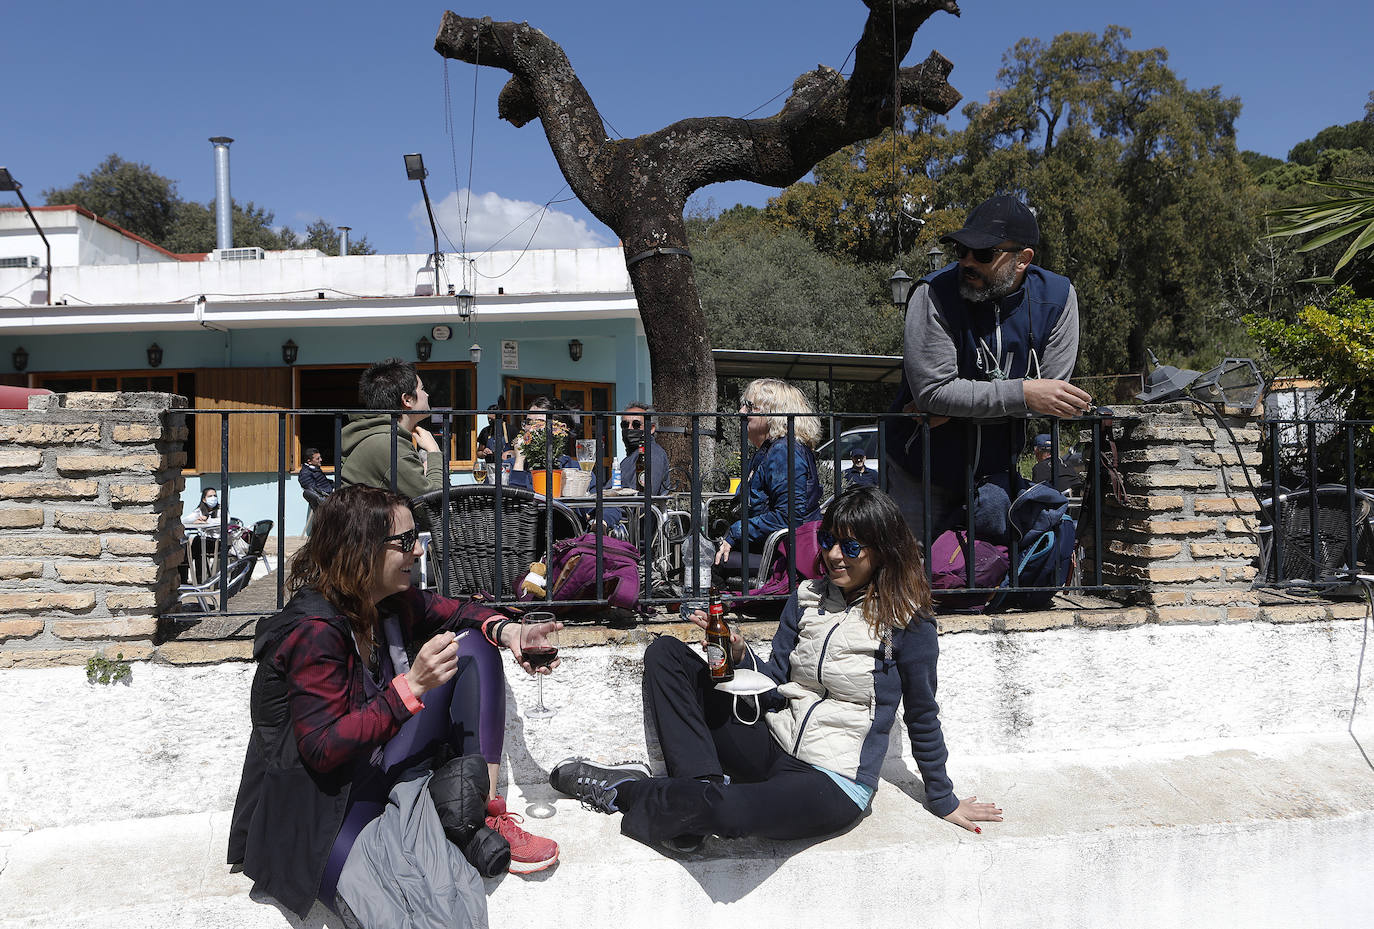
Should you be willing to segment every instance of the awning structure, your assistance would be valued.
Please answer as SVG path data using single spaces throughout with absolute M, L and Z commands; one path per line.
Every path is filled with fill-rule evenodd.
M 901 356 L 717 349 L 712 349 L 717 378 L 739 378 L 776 377 L 791 381 L 897 384 L 900 379 L 903 360 Z

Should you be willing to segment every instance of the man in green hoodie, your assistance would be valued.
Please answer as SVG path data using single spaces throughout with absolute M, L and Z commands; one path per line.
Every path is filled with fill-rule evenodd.
M 343 484 L 359 484 L 397 491 L 411 498 L 440 488 L 445 466 L 438 444 L 431 433 L 421 426 L 430 409 L 428 395 L 414 366 L 397 358 L 388 358 L 367 369 L 359 381 L 359 403 L 365 409 L 383 411 L 407 410 L 395 423 L 393 446 L 393 421 L 389 412 L 355 415 L 342 431 L 343 460 L 341 478 Z M 427 453 L 427 463 L 423 465 L 415 446 Z M 395 451 L 395 473 L 392 472 L 392 447 Z

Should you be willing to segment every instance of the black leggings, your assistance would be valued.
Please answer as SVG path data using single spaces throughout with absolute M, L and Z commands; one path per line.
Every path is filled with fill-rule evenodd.
M 774 839 L 797 839 L 824 835 L 846 828 L 862 815 L 863 810 L 826 774 L 792 756 L 777 743 L 761 719 L 747 726 L 732 713 L 733 697 L 713 689 L 705 663 L 692 647 L 665 635 L 649 645 L 644 658 L 644 690 L 656 722 L 669 776 L 625 783 L 617 790 L 617 805 L 623 814 L 622 833 L 644 841 L 657 841 L 682 835 L 759 836 Z M 729 784 L 719 783 L 720 774 L 732 778 Z

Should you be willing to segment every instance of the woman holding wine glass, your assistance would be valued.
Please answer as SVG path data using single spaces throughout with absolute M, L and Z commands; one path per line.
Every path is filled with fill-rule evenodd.
M 527 673 L 549 673 L 557 659 L 536 670 L 521 648 L 538 648 L 561 624 L 551 621 L 528 626 L 476 599 L 459 601 L 411 586 L 411 573 L 422 552 L 408 500 L 397 493 L 353 484 L 324 499 L 316 511 L 314 533 L 293 558 L 289 582 L 293 597 L 282 611 L 259 622 L 254 647 L 257 668 L 250 703 L 253 725 L 231 827 L 228 857 L 265 891 L 304 918 L 316 898 L 335 909 L 342 901 L 357 911 L 342 876 L 365 864 L 349 853 L 360 833 L 385 812 L 392 789 L 438 755 L 481 754 L 488 764 L 491 786 L 485 823 L 511 843 L 511 871 L 528 874 L 558 862 L 557 844 L 523 831 L 494 788 L 504 734 L 505 690 L 498 650 L 505 647 Z

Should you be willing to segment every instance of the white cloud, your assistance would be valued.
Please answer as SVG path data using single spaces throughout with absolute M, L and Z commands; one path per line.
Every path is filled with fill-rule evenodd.
M 586 221 L 552 208 L 545 210 L 540 203 L 505 198 L 494 192 L 474 193 L 467 203 L 467 190 L 449 194 L 435 206 L 435 217 L 441 232 L 441 249 L 450 250 L 443 233 L 457 246 L 461 244 L 460 233 L 463 211 L 467 214 L 467 248 L 469 252 L 495 250 L 521 250 L 529 243 L 530 248 L 562 248 L 601 247 L 614 244 L 613 240 L 589 227 Z M 412 208 L 409 215 L 416 231 L 417 251 L 425 251 L 432 238 L 422 200 Z

